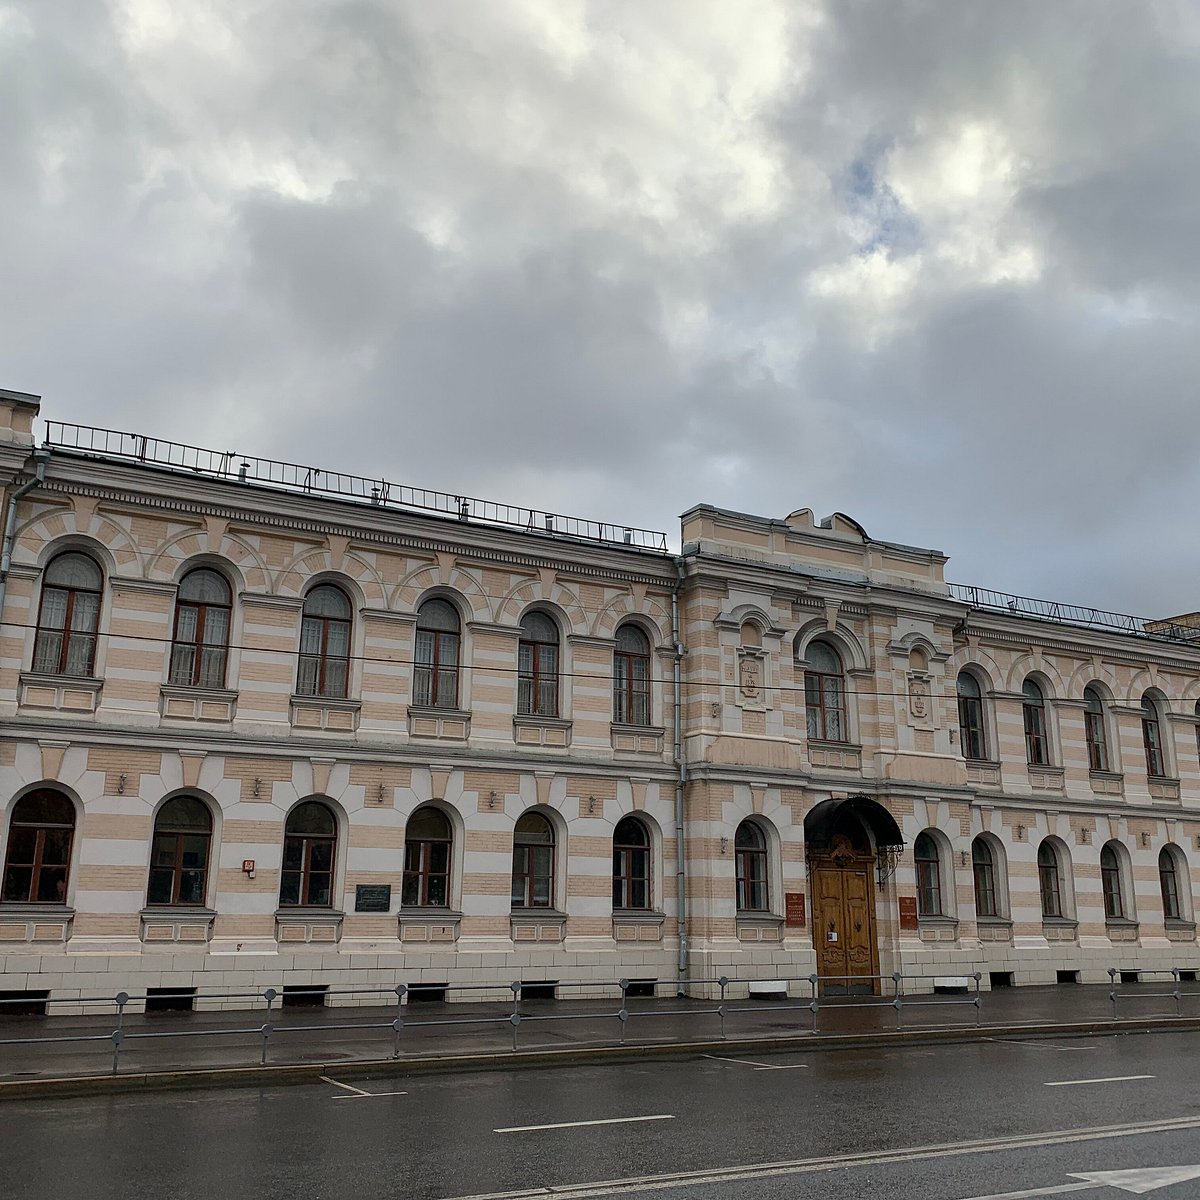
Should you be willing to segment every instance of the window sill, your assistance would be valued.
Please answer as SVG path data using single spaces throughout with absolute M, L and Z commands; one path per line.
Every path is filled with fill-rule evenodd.
M 975 784 L 992 785 L 998 786 L 1001 778 L 1001 768 L 999 762 L 990 760 L 978 759 L 965 759 L 968 781 Z
M 448 944 L 457 941 L 462 914 L 449 908 L 417 907 L 400 908 L 397 918 L 399 939 L 405 943 Z
M 520 745 L 530 745 L 554 748 L 567 748 L 571 743 L 572 722 L 564 718 L 526 714 L 518 714 L 513 716 L 513 732 L 514 742 Z
M 1184 942 L 1196 940 L 1197 923 L 1178 919 L 1167 919 L 1164 924 L 1168 940 Z
M 290 701 L 290 714 L 292 727 L 298 731 L 348 733 L 353 732 L 357 729 L 362 703 L 357 700 L 308 696 L 293 694 Z
M 861 769 L 862 746 L 848 742 L 838 742 L 809 738 L 808 743 L 808 755 L 810 763 L 813 767 L 820 767 L 856 771 Z
M 190 721 L 228 723 L 232 721 L 239 693 L 231 690 L 163 684 L 160 688 L 161 713 L 164 718 Z
M 980 941 L 999 942 L 1010 942 L 1012 938 L 1013 923 L 1010 919 L 995 917 L 977 917 L 976 922 L 977 931 Z
M 611 744 L 614 751 L 625 753 L 646 753 L 661 754 L 663 750 L 665 731 L 662 727 L 631 725 L 613 722 L 610 727 L 611 735 Z
M 957 918 L 940 914 L 932 915 L 918 915 L 918 935 L 921 940 L 927 942 L 952 942 L 957 940 L 959 922 Z
M 453 708 L 409 705 L 408 710 L 408 731 L 411 738 L 428 738 L 464 742 L 469 737 L 471 720 L 470 712 Z
M 59 711 L 73 715 L 94 713 L 98 705 L 103 680 L 93 677 L 28 672 L 20 675 L 19 707 Z
M 626 910 L 618 909 L 613 911 L 612 918 L 613 939 L 618 942 L 658 942 L 662 941 L 665 914 L 649 910 Z
M 139 913 L 141 940 L 145 943 L 208 943 L 217 911 L 201 906 L 163 905 L 148 905 Z
M 547 942 L 560 942 L 564 939 L 567 914 L 548 908 L 513 908 L 510 913 L 510 933 L 514 943 Z
M 1122 795 L 1124 791 L 1124 778 L 1123 773 L 1093 769 L 1088 772 L 1093 793 L 1105 795 Z
M 741 942 L 778 942 L 782 940 L 784 924 L 784 917 L 772 913 L 744 912 L 736 913 L 736 937 Z
M 1062 792 L 1064 785 L 1065 772 L 1063 767 L 1057 765 L 1028 763 L 1027 770 L 1030 786 L 1035 789 Z
M 1043 917 L 1042 921 L 1043 935 L 1047 941 L 1075 941 L 1077 937 L 1077 923 L 1074 919 L 1062 918 L 1053 918 Z
M 1106 933 L 1111 941 L 1129 942 L 1138 940 L 1139 925 L 1137 921 L 1124 918 L 1106 918 Z
M 1179 779 L 1165 776 L 1149 776 L 1148 781 L 1149 792 L 1153 800 L 1179 801 L 1181 797 Z
M 75 910 L 71 907 L 55 903 L 28 903 L 6 902 L 0 905 L 0 942 L 41 943 L 63 943 L 70 939 Z
M 302 944 L 312 943 L 321 944 L 335 944 L 340 938 L 344 915 L 341 911 L 325 907 L 288 906 L 279 908 L 275 913 L 276 931 L 276 940 L 281 943 Z

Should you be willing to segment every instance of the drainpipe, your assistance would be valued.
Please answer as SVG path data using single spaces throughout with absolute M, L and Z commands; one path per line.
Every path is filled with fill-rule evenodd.
M 682 735 L 682 661 L 685 651 L 680 636 L 679 609 L 679 593 L 684 577 L 683 557 L 676 557 L 674 561 L 676 569 L 676 579 L 671 602 L 672 617 L 674 706 L 673 715 L 674 760 L 677 771 L 675 785 L 676 897 L 679 938 L 677 995 L 683 995 L 688 969 L 688 953 L 684 800 L 684 788 L 687 781 L 687 767 L 684 755 Z
M 33 451 L 33 458 L 35 466 L 35 476 L 19 487 L 9 496 L 4 529 L 2 549 L 0 553 L 0 622 L 3 615 L 7 581 L 11 566 L 13 545 L 15 538 L 17 501 L 44 482 L 46 466 L 50 457 L 49 447 L 41 447 Z

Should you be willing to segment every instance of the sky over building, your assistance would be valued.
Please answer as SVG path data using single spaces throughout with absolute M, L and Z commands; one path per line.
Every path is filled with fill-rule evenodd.
M 1153 615 L 1200 608 L 1195 529 L 1200 477 L 1197 196 L 1200 192 L 1200 10 L 1193 3 L 789 0 L 477 0 L 206 0 L 0 0 L 0 386 L 41 393 L 47 415 L 675 532 L 677 513 L 698 501 L 779 517 L 800 506 L 849 512 L 875 536 L 946 550 L 953 579 Z

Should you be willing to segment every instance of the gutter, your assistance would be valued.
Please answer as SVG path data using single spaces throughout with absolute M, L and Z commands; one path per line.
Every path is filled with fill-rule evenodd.
M 678 935 L 677 994 L 683 997 L 688 973 L 689 951 L 688 943 L 684 798 L 684 789 L 687 782 L 687 765 L 684 757 L 682 735 L 682 659 L 686 652 L 680 637 L 679 606 L 679 593 L 684 577 L 684 561 L 680 555 L 673 559 L 676 569 L 676 579 L 671 601 L 673 650 L 674 654 L 673 671 L 674 704 L 673 709 L 673 752 L 676 771 L 674 809 L 675 813 L 676 873 L 676 898 Z

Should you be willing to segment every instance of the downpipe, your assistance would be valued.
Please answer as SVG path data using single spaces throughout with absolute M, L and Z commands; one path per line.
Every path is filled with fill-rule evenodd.
M 17 508 L 18 501 L 35 488 L 44 483 L 46 467 L 50 457 L 49 447 L 39 447 L 33 451 L 33 459 L 35 466 L 35 476 L 19 487 L 9 496 L 5 521 L 2 548 L 0 552 L 0 622 L 2 622 L 5 602 L 7 582 L 12 562 L 12 551 L 15 539 Z
M 686 863 L 684 791 L 687 780 L 687 767 L 684 755 L 682 736 L 682 661 L 685 651 L 680 635 L 679 610 L 679 594 L 684 578 L 683 557 L 675 557 L 676 579 L 671 601 L 673 649 L 674 653 L 673 672 L 674 701 L 673 710 L 673 750 L 676 769 L 675 790 L 676 897 L 678 933 L 677 995 L 684 996 L 689 962 L 686 881 Z

